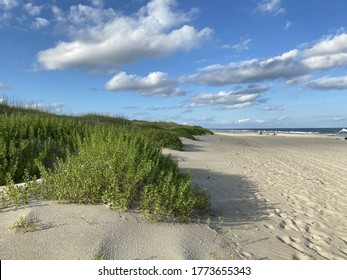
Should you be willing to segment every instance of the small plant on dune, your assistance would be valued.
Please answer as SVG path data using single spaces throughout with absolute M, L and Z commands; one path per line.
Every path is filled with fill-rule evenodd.
M 11 204 L 18 206 L 21 204 L 21 187 L 15 185 L 11 178 L 10 174 L 7 174 L 6 183 L 6 187 L 4 193 L 4 197 L 7 196 L 11 202 Z
M 0 194 L 1 199 L 2 207 L 0 207 L 1 208 L 7 207 L 9 204 L 9 202 L 5 191 L 3 189 L 2 191 L 1 189 Z
M 11 226 L 10 225 L 9 229 L 13 230 L 17 233 L 24 233 L 28 232 L 35 231 L 37 226 L 37 222 L 33 219 L 28 218 L 26 217 L 20 216 L 18 220 Z
M 26 171 L 24 175 L 25 181 L 27 183 L 25 183 L 21 185 L 15 185 L 10 175 L 8 174 L 7 173 L 6 183 L 6 187 L 2 190 L 0 192 L 0 196 L 2 204 L 2 207 L 13 206 L 19 206 L 23 204 L 27 204 L 29 201 L 30 196 L 32 193 L 32 189 L 35 181 L 36 181 L 36 176 L 32 177 L 33 181 L 31 181 L 29 176 Z
M 235 260 L 236 259 L 234 253 L 231 251 L 229 251 L 228 256 L 228 260 Z

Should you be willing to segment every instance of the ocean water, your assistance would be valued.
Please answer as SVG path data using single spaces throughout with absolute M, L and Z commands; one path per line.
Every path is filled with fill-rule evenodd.
M 343 129 L 343 127 L 339 127 L 341 128 L 264 128 L 244 129 L 214 129 L 215 131 L 236 132 L 256 132 L 261 131 L 268 132 L 272 132 L 292 134 L 318 134 L 331 135 L 335 135 Z M 346 133 L 342 134 L 340 135 L 345 135 Z

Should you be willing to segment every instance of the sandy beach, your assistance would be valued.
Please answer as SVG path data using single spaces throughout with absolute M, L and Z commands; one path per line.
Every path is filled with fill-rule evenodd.
M 164 149 L 163 154 L 170 154 L 177 159 L 181 170 L 190 174 L 194 182 L 206 188 L 211 198 L 212 206 L 212 213 L 187 224 L 167 223 L 157 223 L 146 220 L 140 212 L 135 210 L 124 213 L 114 211 L 102 205 L 88 205 L 60 204 L 50 201 L 33 201 L 27 205 L 16 208 L 0 209 L 0 259 L 207 259 L 347 259 L 347 141 L 333 136 L 303 135 L 260 135 L 248 133 L 237 133 L 231 134 L 218 132 L 213 135 L 198 136 L 198 141 L 183 139 L 186 149 L 182 152 Z M 30 218 L 37 222 L 34 231 L 24 233 L 16 233 L 9 229 L 21 216 Z

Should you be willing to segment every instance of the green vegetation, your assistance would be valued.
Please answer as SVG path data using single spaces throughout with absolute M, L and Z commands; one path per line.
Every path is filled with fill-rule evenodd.
M 103 203 L 121 211 L 125 211 L 131 208 L 139 208 L 145 216 L 155 221 L 166 220 L 188 221 L 193 213 L 209 211 L 210 203 L 205 191 L 197 186 L 192 187 L 189 175 L 180 173 L 176 161 L 162 155 L 161 148 L 166 147 L 173 149 L 182 150 L 183 146 L 179 136 L 194 139 L 194 135 L 198 135 L 211 132 L 200 127 L 190 127 L 173 123 L 133 121 L 108 116 L 88 115 L 77 117 L 59 116 L 43 112 L 12 107 L 7 104 L 0 104 L 0 185 L 8 185 L 0 192 L 1 206 L 16 205 L 29 202 L 30 196 L 56 200 L 66 203 L 86 203 L 90 204 Z M 19 182 L 27 182 L 22 186 L 13 185 Z M 42 179 L 40 183 L 36 182 L 37 177 Z
M 34 220 L 26 217 L 20 216 L 17 222 L 8 228 L 12 230 L 13 230 L 17 233 L 24 233 L 32 231 L 35 231 L 37 226 L 37 222 Z

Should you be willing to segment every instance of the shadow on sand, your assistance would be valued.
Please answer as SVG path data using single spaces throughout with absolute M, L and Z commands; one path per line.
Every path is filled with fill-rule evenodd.
M 212 209 L 210 221 L 214 223 L 217 220 L 222 221 L 224 226 L 230 226 L 228 227 L 238 226 L 256 221 L 264 220 L 268 219 L 268 214 L 273 208 L 259 193 L 258 188 L 244 177 L 236 175 L 225 174 L 204 169 L 196 169 L 192 168 L 188 169 L 181 168 L 181 171 L 190 174 L 193 182 L 206 189 L 210 197 Z
M 203 151 L 205 150 L 201 148 L 201 146 L 193 144 L 185 144 L 183 150 L 183 151 L 187 152 L 185 151 L 194 152 Z

